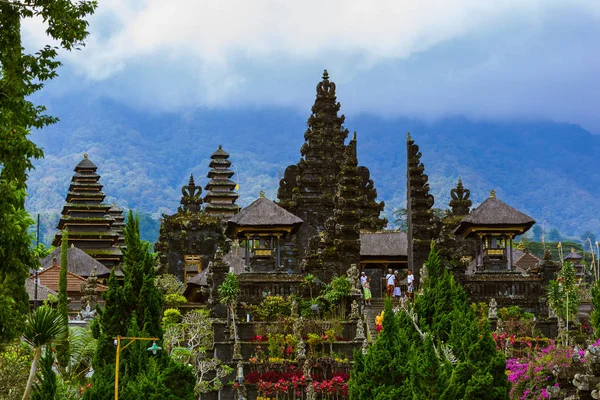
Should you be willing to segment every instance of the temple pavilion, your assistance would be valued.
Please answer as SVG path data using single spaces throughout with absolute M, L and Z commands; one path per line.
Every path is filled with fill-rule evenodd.
M 273 271 L 281 265 L 281 244 L 282 238 L 287 238 L 298 230 L 303 220 L 284 209 L 272 201 L 264 197 L 264 192 L 261 192 L 261 196 L 238 214 L 229 219 L 227 224 L 226 235 L 239 241 L 243 241 L 245 245 L 244 254 L 245 265 L 247 270 L 257 272 Z
M 58 248 L 62 241 L 62 230 L 69 230 L 68 239 L 69 243 L 82 250 L 109 269 L 119 264 L 123 257 L 119 244 L 122 240 L 122 230 L 120 233 L 118 224 L 115 231 L 115 218 L 110 214 L 112 206 L 104 203 L 105 195 L 102 191 L 103 186 L 100 182 L 100 175 L 96 173 L 97 167 L 85 153 L 83 158 L 76 166 L 66 197 L 66 203 L 63 208 L 61 217 L 57 227 L 59 231 L 51 244 Z M 117 214 L 115 209 L 112 214 Z
M 526 232 L 536 223 L 533 219 L 496 198 L 496 192 L 492 190 L 489 197 L 478 207 L 472 210 L 460 223 L 454 232 L 457 236 L 476 241 L 475 267 L 477 271 L 514 271 L 513 238 Z

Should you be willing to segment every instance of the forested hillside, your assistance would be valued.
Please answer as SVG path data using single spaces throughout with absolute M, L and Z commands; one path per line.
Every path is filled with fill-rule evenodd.
M 28 207 L 31 213 L 43 213 L 43 241 L 50 242 L 74 168 L 85 152 L 98 165 L 108 202 L 115 202 L 122 207 L 135 209 L 156 219 L 175 210 L 181 197 L 181 187 L 193 172 L 197 183 L 205 184 L 210 154 L 221 144 L 230 153 L 239 186 L 241 205 L 248 205 L 263 189 L 270 198 L 275 198 L 279 179 L 287 165 L 297 162 L 311 104 L 307 104 L 305 113 L 283 109 L 200 110 L 179 115 L 154 115 L 124 108 L 116 104 L 83 98 L 70 98 L 49 105 L 50 112 L 60 117 L 61 122 L 34 134 L 34 140 L 44 148 L 45 159 L 37 163 L 29 182 Z M 547 228 L 558 228 L 563 235 L 578 236 L 586 231 L 598 232 L 600 224 L 597 207 L 600 196 L 600 176 L 597 172 L 600 159 L 600 136 L 591 134 L 578 126 L 539 121 L 475 122 L 460 118 L 428 122 L 405 118 L 388 119 L 365 115 L 347 115 L 346 128 L 358 133 L 359 162 L 370 168 L 380 199 L 385 200 L 388 219 L 394 208 L 405 207 L 405 135 L 409 130 L 421 149 L 432 192 L 436 197 L 436 206 L 444 208 L 449 199 L 449 192 L 460 175 L 476 205 L 487 197 L 490 189 L 495 189 L 500 199 L 532 216 L 541 223 L 545 219 Z M 148 220 L 144 237 L 150 240 L 156 239 L 158 222 Z

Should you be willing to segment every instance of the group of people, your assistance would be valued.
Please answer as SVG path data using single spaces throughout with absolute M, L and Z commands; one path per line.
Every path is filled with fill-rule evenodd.
M 394 271 L 388 268 L 388 272 L 385 278 L 387 283 L 386 290 L 388 297 L 400 298 L 402 296 L 400 284 L 401 283 L 398 270 Z M 360 282 L 363 289 L 365 304 L 367 305 L 371 305 L 372 296 L 371 289 L 371 277 L 366 275 L 365 271 L 361 272 Z M 412 299 L 414 291 L 414 277 L 411 270 L 408 270 L 407 281 L 407 298 Z

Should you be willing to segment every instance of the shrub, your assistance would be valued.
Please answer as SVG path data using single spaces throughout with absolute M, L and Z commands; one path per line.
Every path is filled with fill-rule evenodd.
M 165 302 L 167 306 L 172 307 L 177 307 L 179 306 L 187 303 L 187 299 L 183 296 L 178 294 L 169 294 L 165 296 Z
M 164 327 L 168 327 L 172 325 L 176 324 L 180 322 L 182 318 L 182 316 L 179 310 L 174 308 L 170 308 L 166 310 L 165 311 L 162 320 Z

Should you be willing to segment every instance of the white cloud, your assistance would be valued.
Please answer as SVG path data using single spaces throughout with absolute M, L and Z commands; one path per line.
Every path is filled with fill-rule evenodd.
M 100 93 L 138 105 L 169 109 L 202 105 L 262 104 L 295 105 L 307 98 L 297 92 L 299 85 L 313 84 L 318 78 L 314 72 L 323 66 L 335 70 L 334 79 L 339 83 L 352 83 L 357 89 L 346 87 L 353 95 L 344 102 L 356 109 L 369 111 L 382 109 L 380 102 L 396 102 L 409 112 L 431 114 L 481 112 L 482 103 L 509 109 L 515 93 L 531 91 L 566 74 L 580 72 L 580 66 L 562 65 L 575 62 L 573 54 L 599 53 L 585 46 L 586 41 L 597 48 L 590 37 L 574 38 L 583 48 L 579 49 L 559 38 L 552 38 L 567 47 L 556 47 L 559 56 L 548 53 L 554 44 L 547 41 L 550 20 L 570 15 L 583 15 L 597 25 L 600 14 L 600 2 L 580 0 L 459 0 L 304 0 L 300 1 L 280 0 L 100 0 L 98 10 L 91 20 L 89 41 L 84 50 L 66 55 L 67 65 Z M 40 22 L 26 24 L 26 41 L 34 46 L 46 42 Z M 538 69 L 527 70 L 527 54 L 552 58 L 550 64 L 531 59 L 531 65 Z M 405 89 L 418 91 L 406 105 L 395 92 Z M 507 90 L 512 78 L 523 80 L 523 86 Z M 453 99 L 446 95 L 452 90 L 461 92 L 467 99 Z M 557 82 L 557 94 L 574 89 Z M 376 70 L 388 87 L 371 79 Z M 486 99 L 486 90 L 503 92 Z M 570 59 L 561 59 L 560 52 L 567 50 Z M 444 54 L 443 45 L 457 54 Z M 535 102 L 529 93 L 521 100 Z M 454 46 L 455 42 L 464 43 L 462 48 Z M 581 114 L 581 110 L 574 110 L 573 117 Z

